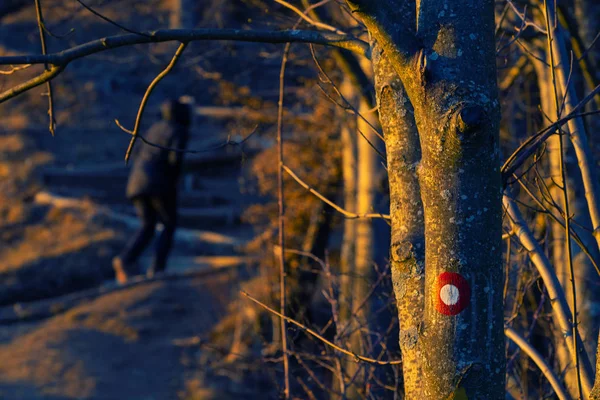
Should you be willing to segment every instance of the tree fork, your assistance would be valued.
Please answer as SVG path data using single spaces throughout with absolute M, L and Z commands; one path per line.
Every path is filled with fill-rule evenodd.
M 417 168 L 424 211 L 425 239 L 425 282 L 424 317 L 420 335 L 421 354 L 423 398 L 439 400 L 461 393 L 470 398 L 504 399 L 505 373 L 502 289 L 501 240 L 501 177 L 499 169 L 499 107 L 496 81 L 493 1 L 456 0 L 444 2 L 424 0 L 419 4 L 418 33 L 411 34 L 418 23 L 390 10 L 403 10 L 411 16 L 410 2 L 401 1 L 370 2 L 362 1 L 348 1 L 352 10 L 363 19 L 372 37 L 380 44 L 400 77 L 412 104 L 420 139 L 422 158 Z

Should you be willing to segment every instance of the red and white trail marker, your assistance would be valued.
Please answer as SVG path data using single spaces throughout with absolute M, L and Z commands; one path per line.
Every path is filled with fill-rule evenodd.
M 469 284 L 463 276 L 457 273 L 449 272 L 444 272 L 438 276 L 435 286 L 435 293 L 436 297 L 435 302 L 436 309 L 442 314 L 451 316 L 459 314 L 462 311 L 468 306 L 470 300 L 471 292 Z

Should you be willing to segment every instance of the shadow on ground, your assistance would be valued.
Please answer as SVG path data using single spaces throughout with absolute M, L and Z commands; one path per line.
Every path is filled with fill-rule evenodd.
M 211 398 L 210 391 L 197 389 L 194 395 L 189 393 L 197 372 L 198 338 L 206 335 L 227 312 L 227 305 L 236 289 L 234 274 L 226 273 L 215 276 L 178 281 L 154 282 L 107 294 L 46 321 L 34 324 L 0 328 L 0 357 L 3 361 L 0 367 L 0 398 L 13 399 L 144 399 Z

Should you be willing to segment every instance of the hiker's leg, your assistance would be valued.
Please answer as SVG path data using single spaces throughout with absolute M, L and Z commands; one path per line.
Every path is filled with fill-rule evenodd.
M 176 229 L 177 219 L 177 204 L 176 195 L 170 194 L 162 197 L 156 197 L 152 198 L 152 205 L 164 227 L 164 228 L 160 235 L 156 244 L 155 255 L 151 269 L 149 271 L 150 276 L 155 272 L 161 272 L 165 270 L 168 256 L 172 246 L 174 234 Z
M 138 269 L 134 271 L 129 269 L 136 268 L 136 261 L 147 246 L 148 246 L 154 235 L 157 219 L 157 215 L 148 197 L 143 196 L 133 199 L 133 203 L 141 223 L 141 226 L 136 233 L 128 243 L 120 255 L 120 257 L 125 267 L 130 274 L 139 273 Z

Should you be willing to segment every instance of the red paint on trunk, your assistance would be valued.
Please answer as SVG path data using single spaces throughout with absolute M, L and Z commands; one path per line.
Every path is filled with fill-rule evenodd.
M 444 272 L 438 276 L 435 286 L 435 304 L 437 311 L 443 314 L 452 316 L 458 314 L 468 306 L 471 294 L 470 286 L 464 277 L 457 273 L 449 272 Z

